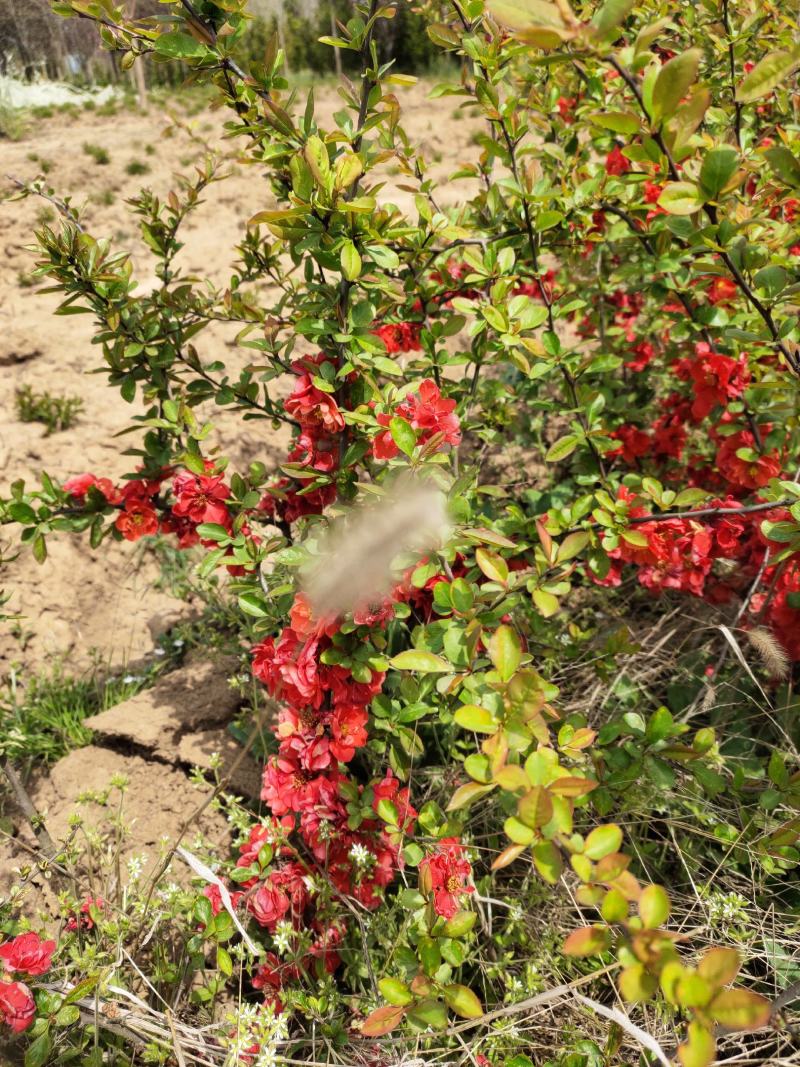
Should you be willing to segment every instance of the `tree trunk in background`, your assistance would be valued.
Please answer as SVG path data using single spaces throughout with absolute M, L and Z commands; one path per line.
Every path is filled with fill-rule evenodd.
M 140 110 L 144 110 L 147 105 L 147 92 L 143 58 L 138 58 L 130 70 L 131 79 L 136 90 L 137 96 L 137 100 Z M 135 18 L 137 13 L 137 0 L 129 0 L 127 13 L 130 18 Z
M 329 8 L 331 32 L 331 36 L 335 37 L 338 36 L 334 6 L 332 0 L 329 0 Z M 342 73 L 342 67 L 341 56 L 339 48 L 334 48 L 334 58 L 337 77 L 341 79 Z
M 147 106 L 147 91 L 143 58 L 139 58 L 134 64 L 130 71 L 137 94 L 137 99 L 140 110 L 145 110 Z
M 277 30 L 279 45 L 283 52 L 284 56 L 284 68 L 287 75 L 291 75 L 291 68 L 289 60 L 285 37 L 285 30 L 283 12 L 282 10 L 278 12 L 276 21 L 277 23 Z

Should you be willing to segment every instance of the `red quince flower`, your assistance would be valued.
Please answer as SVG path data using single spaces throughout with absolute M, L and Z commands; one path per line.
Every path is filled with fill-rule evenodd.
M 299 864 L 291 863 L 282 868 L 272 871 L 267 879 L 248 900 L 247 905 L 248 909 L 258 923 L 272 932 L 279 921 L 287 917 L 296 926 L 300 924 L 303 913 L 309 900 L 309 893 L 304 879 L 305 871 Z
M 25 1031 L 33 1022 L 36 1012 L 36 1006 L 30 990 L 27 985 L 20 981 L 8 982 L 0 981 L 0 1013 L 4 1021 L 15 1034 Z
M 420 886 L 425 891 L 433 894 L 434 907 L 437 913 L 449 919 L 453 917 L 459 909 L 460 899 L 463 895 L 474 892 L 474 887 L 468 884 L 472 869 L 470 863 L 464 856 L 464 848 L 456 838 L 444 838 L 438 844 L 436 853 L 423 859 L 419 864 Z
M 230 496 L 230 488 L 224 484 L 224 475 L 195 475 L 185 471 L 179 471 L 173 479 L 173 490 L 176 500 L 172 510 L 176 516 L 187 519 L 198 525 L 202 523 L 214 523 L 229 529 L 231 523 L 230 516 L 225 502 Z
M 17 936 L 10 941 L 0 946 L 0 960 L 8 972 L 20 972 L 33 976 L 39 976 L 50 970 L 52 956 L 56 948 L 56 942 L 52 940 L 44 941 L 34 932 L 27 932 Z
M 615 146 L 608 154 L 605 161 L 605 169 L 608 174 L 614 176 L 620 176 L 628 173 L 631 169 L 631 163 L 623 154 L 619 146 Z
M 718 470 L 731 485 L 741 489 L 758 489 L 767 484 L 771 479 L 780 476 L 781 464 L 777 451 L 761 454 L 756 450 L 754 437 L 750 431 L 742 430 L 725 438 L 717 452 L 716 463 Z
M 159 520 L 157 514 L 153 508 L 146 504 L 128 501 L 125 506 L 125 510 L 118 516 L 115 522 L 115 527 L 127 541 L 136 541 L 142 537 L 157 533 L 159 528 Z

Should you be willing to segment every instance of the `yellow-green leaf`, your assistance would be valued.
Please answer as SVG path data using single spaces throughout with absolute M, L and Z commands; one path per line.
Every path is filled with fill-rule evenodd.
M 464 1018 L 471 1019 L 478 1018 L 483 1015 L 483 1009 L 479 999 L 468 987 L 458 984 L 452 984 L 444 987 L 444 997 L 447 1004 L 456 1014 Z
M 713 985 L 719 987 L 727 985 L 733 981 L 738 973 L 741 966 L 741 959 L 737 949 L 726 947 L 717 947 L 707 951 L 698 964 L 698 973 Z
M 455 811 L 467 806 L 478 797 L 491 791 L 495 788 L 495 784 L 482 784 L 474 782 L 470 782 L 456 789 L 447 806 L 447 811 Z
M 507 682 L 512 678 L 520 664 L 522 652 L 519 638 L 514 629 L 507 625 L 501 625 L 486 641 L 488 652 L 494 666 L 498 672 L 503 682 Z
M 669 214 L 680 215 L 692 215 L 703 206 L 703 198 L 697 185 L 689 182 L 669 182 L 664 188 L 658 200 L 658 205 L 665 209 Z
M 638 903 L 639 914 L 646 929 L 655 929 L 663 925 L 670 913 L 670 903 L 668 895 L 664 888 L 660 885 L 650 884 L 642 891 Z
M 567 938 L 563 947 L 564 954 L 579 957 L 591 956 L 599 954 L 607 949 L 609 942 L 609 933 L 606 927 L 596 926 L 587 926 L 572 932 Z
M 696 80 L 702 52 L 697 48 L 692 48 L 668 61 L 660 69 L 653 88 L 651 116 L 655 125 L 671 116 Z
M 362 259 L 357 249 L 352 241 L 346 240 L 342 246 L 340 256 L 340 261 L 343 275 L 349 281 L 353 281 L 360 276 L 362 265 Z
M 615 824 L 607 824 L 596 828 L 589 834 L 585 841 L 584 854 L 592 860 L 597 861 L 602 859 L 606 856 L 618 851 L 623 839 L 622 830 Z
M 486 6 L 488 11 L 497 22 L 513 31 L 514 35 L 525 42 L 541 48 L 550 48 L 557 47 L 561 41 L 573 35 L 576 25 L 575 21 L 568 25 L 564 16 L 568 6 L 565 0 L 558 4 L 543 0 L 488 0 Z
M 758 1029 L 768 1023 L 771 1013 L 771 1005 L 764 997 L 750 990 L 742 989 L 731 989 L 720 992 L 711 1002 L 708 1009 L 711 1016 L 718 1024 L 731 1031 L 746 1031 Z
M 678 1058 L 683 1067 L 710 1067 L 716 1057 L 716 1042 L 712 1034 L 698 1022 L 693 1021 L 689 1023 L 687 1030 L 687 1040 L 678 1046 Z
M 479 546 L 476 551 L 475 555 L 477 564 L 484 575 L 492 581 L 504 584 L 507 582 L 509 572 L 507 564 L 504 558 L 497 553 Z
M 492 713 L 485 708 L 475 705 L 463 705 L 456 710 L 454 717 L 456 723 L 466 729 L 476 732 L 493 734 L 497 729 L 499 724 Z
M 769 54 L 760 60 L 741 82 L 737 90 L 736 96 L 739 103 L 750 103 L 768 94 L 790 75 L 800 61 L 800 48 L 789 51 L 777 51 Z
M 558 612 L 560 606 L 557 598 L 554 594 L 539 588 L 532 590 L 532 599 L 539 612 L 543 617 L 548 618 L 552 616 Z

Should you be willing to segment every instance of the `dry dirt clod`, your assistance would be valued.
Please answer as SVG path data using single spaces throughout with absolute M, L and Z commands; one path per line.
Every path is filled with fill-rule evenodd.
M 147 750 L 159 759 L 173 763 L 181 762 L 179 747 L 182 736 L 213 726 L 224 726 L 233 718 L 240 704 L 239 693 L 228 684 L 228 677 L 236 668 L 236 658 L 227 657 L 211 661 L 195 661 L 167 674 L 152 687 L 86 720 L 86 726 L 95 732 L 100 740 Z

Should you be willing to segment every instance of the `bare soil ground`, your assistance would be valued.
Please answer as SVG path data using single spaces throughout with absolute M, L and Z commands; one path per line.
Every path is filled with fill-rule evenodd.
M 19 478 L 35 484 L 42 470 L 59 480 L 87 470 L 116 479 L 130 468 L 118 435 L 141 408 L 138 401 L 129 406 L 96 370 L 102 361 L 91 340 L 94 325 L 89 315 L 54 316 L 59 294 L 41 294 L 46 283 L 29 278 L 36 257 L 30 249 L 34 229 L 43 222 L 55 222 L 55 212 L 44 200 L 36 198 L 0 204 L 0 492 Z M 95 554 L 85 538 L 51 537 L 47 561 L 39 567 L 26 548 L 0 571 L 0 588 L 11 594 L 10 609 L 21 615 L 14 623 L 0 623 L 0 685 L 13 674 L 22 679 L 59 661 L 75 675 L 97 663 L 116 670 L 152 656 L 156 637 L 193 609 L 155 587 L 160 569 L 148 546 L 105 543 Z M 31 180 L 46 166 L 48 182 L 60 197 L 71 197 L 91 234 L 112 239 L 117 247 L 132 252 L 135 276 L 143 287 L 155 284 L 154 265 L 125 201 L 146 184 L 162 197 L 172 188 L 176 172 L 189 172 L 205 151 L 185 128 L 164 132 L 171 123 L 155 101 L 146 113 L 123 109 L 112 115 L 84 110 L 37 120 L 19 143 L 0 142 L 0 191 L 13 192 L 4 175 Z M 174 799 L 181 793 L 168 774 L 186 775 L 187 753 L 225 744 L 219 736 L 166 758 L 156 745 L 124 757 L 101 731 L 95 745 L 69 755 L 47 780 L 31 783 L 33 798 L 60 824 L 81 788 L 100 789 L 100 781 L 127 766 L 133 779 L 126 800 L 131 819 L 162 834 L 179 825 L 182 805 Z M 178 102 L 174 113 L 199 137 L 230 152 L 231 177 L 207 189 L 202 207 L 187 221 L 177 264 L 185 271 L 225 284 L 244 221 L 270 204 L 273 196 L 262 171 L 236 161 L 237 142 L 220 140 L 225 113 L 205 110 L 192 115 Z M 471 139 L 479 121 L 458 111 L 453 99 L 427 100 L 428 85 L 398 90 L 408 136 L 424 148 L 433 177 L 441 181 L 441 207 L 455 206 L 470 193 L 470 182 L 447 182 L 449 174 L 478 151 Z M 273 463 L 285 452 L 286 435 L 215 409 L 216 439 L 235 467 L 256 458 Z M 81 395 L 85 409 L 73 428 L 47 436 L 43 424 L 18 420 L 14 391 L 23 384 L 58 395 Z M 236 349 L 233 332 L 223 327 L 205 331 L 199 345 L 203 359 L 223 359 L 232 369 L 249 360 L 246 349 Z M 30 835 L 17 819 L 16 840 L 0 841 L 0 877 L 21 862 L 31 845 Z M 397 168 L 385 165 L 387 183 L 380 198 L 413 210 L 413 189 L 400 189 Z M 332 86 L 317 90 L 317 119 L 325 127 L 343 104 Z M 162 782 L 163 810 L 153 812 L 153 779 Z M 83 148 L 87 144 L 105 149 L 110 161 L 101 164 Z M 6 557 L 13 553 L 12 533 L 0 530 L 0 544 Z M 132 163 L 147 166 L 146 174 L 129 174 Z M 92 768 L 87 780 L 80 771 Z

